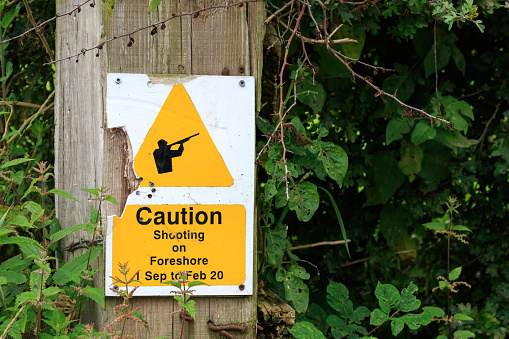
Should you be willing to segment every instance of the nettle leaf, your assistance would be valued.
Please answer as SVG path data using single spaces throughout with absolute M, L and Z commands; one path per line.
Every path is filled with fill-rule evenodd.
M 446 228 L 446 226 L 444 222 L 440 220 L 436 220 L 438 221 L 435 221 L 423 224 L 423 226 L 429 229 L 437 230 L 438 231 L 444 231 Z
M 376 326 L 382 325 L 383 323 L 389 319 L 389 315 L 381 310 L 382 309 L 376 309 L 372 311 L 370 319 L 370 324 Z
M 461 273 L 462 269 L 462 267 L 458 267 L 449 272 L 449 279 L 450 281 L 454 281 L 458 279 Z
M 320 150 L 317 159 L 322 162 L 325 169 L 330 178 L 336 181 L 340 187 L 341 187 L 348 168 L 348 157 L 345 151 L 339 146 L 331 142 L 324 142 L 320 141 L 316 143 Z
M 453 316 L 455 320 L 466 321 L 474 321 L 474 319 L 464 314 L 460 313 L 458 313 Z
M 424 142 L 429 140 L 434 139 L 437 134 L 437 130 L 432 127 L 428 122 L 423 121 L 419 121 L 416 125 L 411 135 L 411 142 L 416 145 L 418 145 Z
M 51 238 L 55 242 L 60 240 L 74 232 L 81 229 L 85 228 L 88 224 L 79 224 L 74 226 L 73 226 L 59 231 L 52 235 Z
M 31 224 L 27 218 L 23 215 L 19 214 L 20 215 L 16 215 L 10 222 L 13 226 L 14 225 L 25 227 L 31 227 Z
M 331 281 L 330 282 L 327 288 L 327 302 L 334 310 L 338 311 L 343 318 L 348 318 L 352 315 L 353 311 L 353 304 L 349 297 L 349 291 L 344 284 Z
M 6 281 L 3 283 L 0 282 L 0 285 L 5 285 L 11 283 L 17 284 L 21 284 L 27 281 L 27 277 L 23 274 L 16 272 L 12 270 L 0 270 L 0 278 L 2 278 Z
M 154 8 L 157 8 L 160 4 L 161 0 L 150 0 L 149 2 L 148 13 L 150 13 L 156 9 Z
M 315 114 L 321 111 L 325 102 L 326 97 L 326 93 L 322 84 L 314 80 L 314 84 L 309 80 L 305 80 L 300 83 L 297 87 L 298 100 L 302 103 L 308 106 L 312 109 Z
M 391 330 L 393 335 L 396 336 L 403 330 L 404 326 L 404 321 L 398 318 L 395 318 L 391 320 Z
M 295 186 L 292 190 L 292 194 L 288 203 L 290 210 L 295 211 L 299 220 L 306 222 L 310 220 L 318 208 L 319 206 L 319 196 L 316 185 L 307 181 L 305 181 Z
M 379 281 L 375 291 L 375 295 L 379 301 L 380 308 L 385 312 L 389 313 L 391 308 L 396 308 L 399 304 L 401 297 L 399 292 L 396 287 L 390 284 L 381 284 Z
M 422 302 L 418 300 L 415 295 L 413 295 L 418 289 L 416 285 L 415 285 L 411 282 L 408 286 L 407 288 L 402 289 L 401 294 L 401 298 L 399 304 L 399 309 L 404 312 L 410 312 L 415 310 L 419 308 Z
M 308 322 L 297 322 L 293 328 L 289 329 L 289 332 L 297 339 L 324 339 L 326 338 L 312 323 Z
M 450 286 L 450 283 L 449 282 L 440 280 L 438 283 L 439 283 L 439 287 L 442 291 L 443 290 L 449 286 Z
M 104 300 L 105 300 L 104 290 L 100 288 L 96 288 L 89 286 L 87 286 L 84 291 L 84 294 L 99 304 L 104 308 L 105 306 Z
M 63 190 L 57 189 L 55 188 L 51 190 L 50 189 L 49 193 L 55 194 L 66 198 L 72 200 L 79 202 L 81 202 L 75 198 L 71 195 Z
M 181 284 L 179 282 L 175 281 L 165 281 L 161 284 L 171 285 L 179 289 L 181 288 Z
M 288 247 L 286 240 L 287 234 L 286 230 L 286 226 L 282 225 L 278 225 L 274 230 L 269 230 L 265 232 L 265 236 L 267 245 L 267 259 L 268 263 L 273 265 L 276 267 L 281 267 L 284 254 Z
M 55 286 L 51 286 L 53 287 L 49 287 L 42 290 L 44 296 L 48 297 L 52 296 L 61 292 L 63 292 L 63 290 Z M 104 294 L 104 291 L 103 292 Z
M 472 232 L 469 228 L 463 225 L 457 225 L 453 227 L 453 230 L 456 231 L 465 231 Z
M 80 282 L 82 272 L 86 269 L 89 253 L 85 251 L 85 253 L 65 264 L 57 270 L 53 276 L 53 281 L 57 284 L 64 285 L 71 281 L 78 283 Z M 101 247 L 95 247 L 91 250 L 90 257 L 90 264 L 98 257 L 101 252 Z
M 408 133 L 410 130 L 410 120 L 408 119 L 398 117 L 394 119 L 390 120 L 386 127 L 386 144 L 389 145 L 393 141 L 398 140 L 402 138 L 404 134 Z

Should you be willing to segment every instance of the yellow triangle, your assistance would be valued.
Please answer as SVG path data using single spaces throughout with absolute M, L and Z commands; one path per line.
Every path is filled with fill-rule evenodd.
M 137 175 L 143 179 L 141 187 L 149 187 L 151 182 L 157 187 L 229 187 L 233 185 L 233 179 L 219 152 L 216 147 L 183 85 L 181 84 L 173 87 L 134 159 L 134 167 Z

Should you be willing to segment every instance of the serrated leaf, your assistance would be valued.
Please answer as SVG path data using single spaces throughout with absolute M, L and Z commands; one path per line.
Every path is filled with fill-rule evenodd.
M 156 9 L 154 8 L 157 8 L 160 4 L 161 0 L 150 0 L 149 2 L 148 13 L 150 13 Z
M 24 172 L 22 171 L 18 171 L 10 174 L 10 178 L 14 180 L 14 182 L 20 185 L 24 178 Z
M 89 286 L 87 286 L 84 291 L 84 294 L 99 304 L 104 308 L 105 304 L 104 303 L 105 295 L 105 291 L 104 290 L 100 288 L 96 288 Z
M 42 292 L 44 296 L 48 297 L 59 293 L 63 291 L 63 290 L 58 287 L 54 286 L 46 288 L 42 290 Z
M 423 225 L 423 226 L 429 229 L 437 230 L 440 231 L 444 231 L 445 229 L 445 223 L 441 221 L 436 221 L 424 224 Z
M 457 225 L 453 227 L 453 230 L 456 231 L 465 231 L 472 232 L 468 227 L 461 225 Z
M 148 325 L 148 321 L 146 320 L 141 312 L 137 311 L 133 311 L 132 314 L 134 316 L 144 323 L 145 325 L 145 327 L 149 334 L 150 334 L 150 326 Z
M 71 281 L 78 283 L 80 282 L 81 278 L 80 276 L 85 269 L 87 264 L 89 253 L 85 252 L 80 256 L 65 264 L 56 271 L 53 276 L 53 281 L 57 284 L 64 285 Z M 99 247 L 95 247 L 91 250 L 90 257 L 90 264 L 100 255 L 102 249 Z
M 55 242 L 60 240 L 74 232 L 83 228 L 87 226 L 87 224 L 79 224 L 74 226 L 58 231 L 51 236 L 51 239 Z
M 171 285 L 179 289 L 181 288 L 181 284 L 179 282 L 175 281 L 165 281 L 161 284 Z
M 411 135 L 411 141 L 414 145 L 418 145 L 426 141 L 434 139 L 437 134 L 437 131 L 428 123 L 423 121 L 419 121 L 416 125 Z
M 389 319 L 389 315 L 381 310 L 381 309 L 376 308 L 378 309 L 373 310 L 370 317 L 370 324 L 376 326 L 382 325 L 383 323 Z
M 449 279 L 450 281 L 454 281 L 459 278 L 460 275 L 462 270 L 462 267 L 458 267 L 449 272 Z
M 30 227 L 32 226 L 28 219 L 23 215 L 19 214 L 20 215 L 16 215 L 15 218 L 10 221 L 11 224 L 14 225 L 25 227 Z
M 188 300 L 184 305 L 180 305 L 184 307 L 194 320 L 196 320 L 195 317 L 195 301 L 191 300 Z
M 113 203 L 117 205 L 118 205 L 118 203 L 116 199 L 112 196 L 107 196 L 109 197 L 105 198 L 105 200 Z
M 32 244 L 37 245 L 41 248 L 43 247 L 35 240 L 30 238 L 24 237 L 7 237 L 5 238 L 0 238 L 0 245 L 9 244 Z
M 312 323 L 308 322 L 298 322 L 293 328 L 289 329 L 290 333 L 297 339 L 324 339 L 326 338 Z
M 437 283 L 439 283 L 439 287 L 442 291 L 443 290 L 449 286 L 450 284 L 450 283 L 446 281 L 442 281 L 442 280 Z
M 16 297 L 16 305 L 18 306 L 28 301 L 35 301 L 37 300 L 37 296 L 35 292 L 23 292 Z
M 92 194 L 96 196 L 100 195 L 99 194 L 99 190 L 97 189 L 81 189 L 81 190 Z
M 3 164 L 0 168 L 1 169 L 2 169 L 13 166 L 30 161 L 34 160 L 35 159 L 20 158 L 19 159 L 15 159 L 7 162 Z
M 17 272 L 13 270 L 0 270 L 0 277 L 6 280 L 4 284 L 14 283 L 15 284 L 21 284 L 27 281 L 27 279 L 25 275 Z
M 460 313 L 458 313 L 453 316 L 455 320 L 466 321 L 473 321 L 474 319 L 464 314 Z
M 394 336 L 396 336 L 403 330 L 404 326 L 404 321 L 398 318 L 395 318 L 391 320 L 391 331 Z
M 195 286 L 205 285 L 206 286 L 210 286 L 204 282 L 200 281 L 192 281 L 188 283 L 188 287 L 191 288 Z
M 51 190 L 50 189 L 49 193 L 55 194 L 66 198 L 72 200 L 79 202 L 81 202 L 75 198 L 71 195 L 63 190 L 57 189 L 55 188 Z

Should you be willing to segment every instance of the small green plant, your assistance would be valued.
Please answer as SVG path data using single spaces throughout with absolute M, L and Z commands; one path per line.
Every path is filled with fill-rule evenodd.
M 191 281 L 187 280 L 187 272 L 183 271 L 179 271 L 179 279 L 176 281 L 166 281 L 162 284 L 172 285 L 179 290 L 171 292 L 176 294 L 174 296 L 178 303 L 181 308 L 176 311 L 171 313 L 171 316 L 178 314 L 180 315 L 182 322 L 181 330 L 180 335 L 180 339 L 183 339 L 184 327 L 185 321 L 187 317 L 187 312 L 194 321 L 195 319 L 195 301 L 188 298 L 196 291 L 190 289 L 193 287 L 201 285 L 207 285 L 206 283 L 199 281 Z
M 130 309 L 129 301 L 133 296 L 138 287 L 137 285 L 129 291 L 129 284 L 140 281 L 134 279 L 140 271 L 135 272 L 129 279 L 128 275 L 129 273 L 128 262 L 124 263 L 125 264 L 118 263 L 120 273 L 123 277 L 111 276 L 114 286 L 109 289 L 116 293 L 123 299 L 123 303 L 115 307 L 114 310 L 116 317 L 110 324 L 106 325 L 101 324 L 102 327 L 111 335 L 113 339 L 131 338 L 135 338 L 134 336 L 124 333 L 127 322 L 130 321 L 141 324 L 150 333 L 151 328 L 140 312 L 141 306 L 131 310 Z M 116 330 L 111 327 L 119 322 L 120 324 L 121 330 Z M 123 285 L 124 289 L 120 289 L 119 285 Z

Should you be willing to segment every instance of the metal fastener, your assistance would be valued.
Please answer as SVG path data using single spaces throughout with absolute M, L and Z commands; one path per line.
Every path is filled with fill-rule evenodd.
M 117 78 L 115 82 L 117 83 L 115 84 L 120 84 L 121 83 L 121 79 L 119 78 Z
M 151 190 L 152 193 L 156 192 L 156 190 L 157 189 L 153 188 Z
M 240 80 L 239 84 L 241 87 L 245 87 L 245 81 L 244 80 Z
M 226 66 L 222 71 L 222 73 L 220 73 L 224 76 L 226 76 L 230 75 L 230 71 Z
M 140 195 L 140 191 L 137 190 L 136 193 L 136 195 Z
M 144 219 L 140 217 L 138 220 L 139 222 L 143 222 L 144 220 Z
M 152 194 L 148 194 L 148 198 L 152 198 Z
M 239 290 L 243 291 L 245 289 L 245 285 L 244 284 L 240 284 L 242 285 L 239 285 Z
M 114 290 L 119 290 L 119 287 L 115 285 L 113 287 Z
M 149 182 L 150 187 L 153 187 L 154 185 L 154 183 L 153 182 Z
M 245 71 L 245 67 L 241 66 L 239 68 L 239 73 L 244 73 Z

